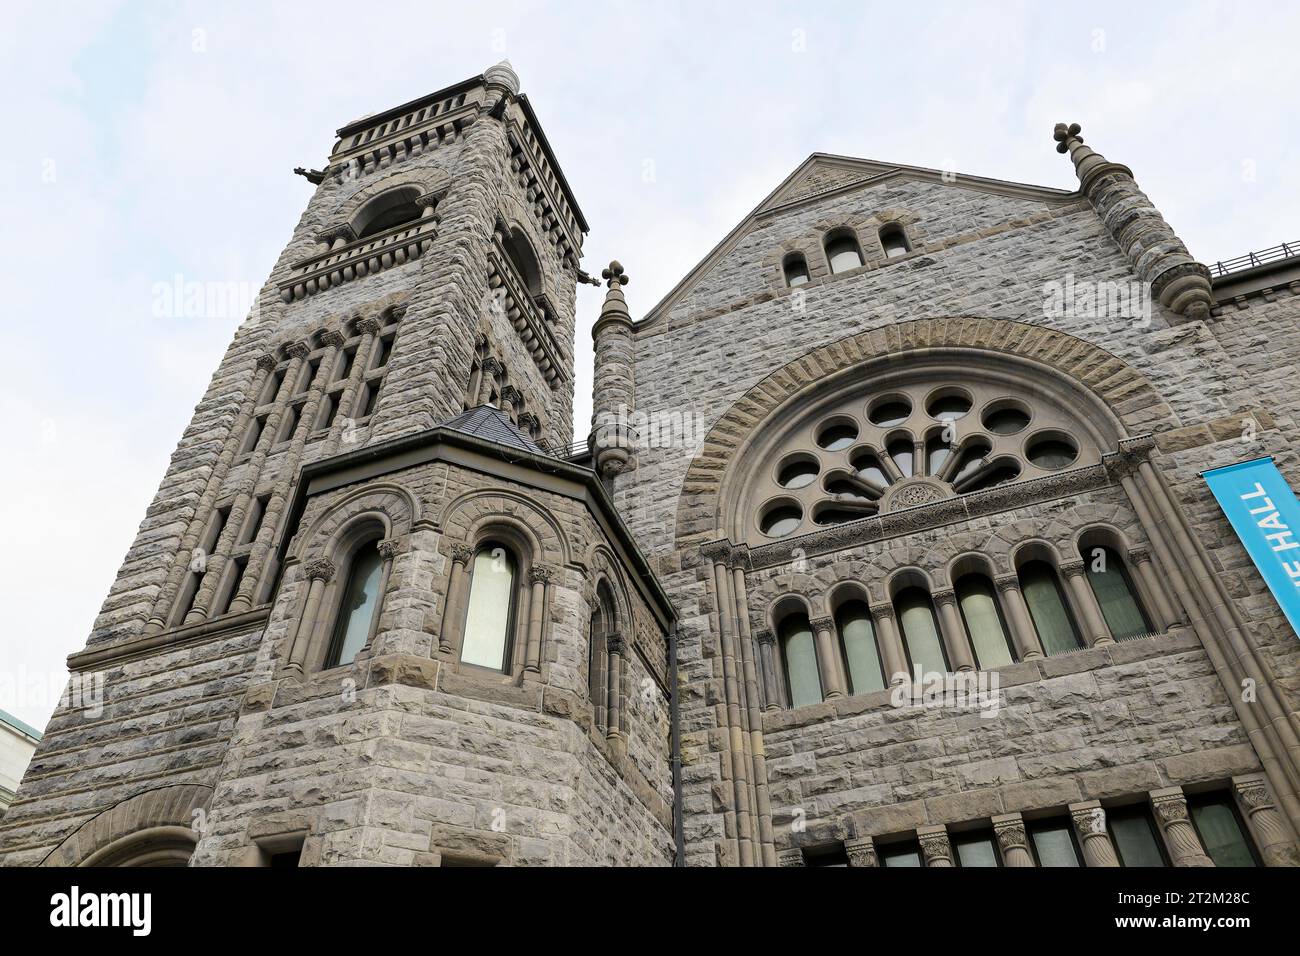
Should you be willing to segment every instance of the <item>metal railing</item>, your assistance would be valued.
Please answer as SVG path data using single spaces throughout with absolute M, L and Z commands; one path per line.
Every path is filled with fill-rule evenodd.
M 1300 256 L 1300 241 L 1281 244 L 1258 252 L 1252 252 L 1236 258 L 1217 262 L 1209 266 L 1210 275 L 1215 278 L 1252 268 Z

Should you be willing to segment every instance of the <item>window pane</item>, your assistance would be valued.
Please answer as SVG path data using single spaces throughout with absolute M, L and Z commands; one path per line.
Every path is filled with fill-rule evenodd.
M 1126 867 L 1162 867 L 1166 865 L 1159 846 L 1160 837 L 1155 831 L 1155 827 L 1146 808 L 1139 806 L 1107 812 L 1107 821 L 1121 864 Z
M 372 620 L 378 605 L 378 590 L 382 560 L 375 543 L 371 542 L 360 549 L 354 557 L 340 607 L 331 645 L 332 651 L 328 666 L 337 666 L 351 663 L 364 645 L 369 635 Z
M 996 867 L 1000 865 L 992 834 L 982 833 L 964 834 L 953 837 L 952 841 L 956 851 L 958 864 L 962 867 Z
M 837 625 L 840 634 L 850 685 L 850 693 L 861 694 L 883 689 L 885 685 L 871 617 L 867 607 L 858 602 L 853 602 L 842 608 Z
M 1080 863 L 1070 831 L 1070 825 L 1067 821 L 1053 822 L 1036 825 L 1030 832 L 1039 867 L 1079 867 Z
M 1097 555 L 1092 551 L 1083 555 L 1087 566 L 1088 579 L 1099 604 L 1107 626 L 1116 640 L 1123 640 L 1146 634 L 1151 630 L 1136 599 L 1123 565 L 1117 553 L 1107 547 L 1104 551 L 1104 570 L 1095 570 Z
M 807 620 L 801 617 L 787 619 L 782 626 L 782 648 L 792 707 L 797 707 L 821 702 L 823 698 L 817 662 L 813 632 Z
M 1248 838 L 1242 829 L 1239 819 L 1227 797 L 1217 795 L 1213 797 L 1188 802 L 1192 819 L 1206 852 L 1218 867 L 1248 867 L 1257 865 L 1249 845 Z
M 887 846 L 879 849 L 879 856 L 881 865 L 887 867 L 922 867 L 919 849 L 913 844 L 901 844 L 893 847 Z
M 1059 588 L 1054 570 L 1044 562 L 1036 561 L 1025 565 L 1019 573 L 1022 591 L 1036 630 L 1047 656 L 1079 649 L 1082 645 L 1065 604 Z
M 958 583 L 958 593 L 961 612 L 975 651 L 978 666 L 985 669 L 1010 664 L 1013 660 L 992 583 L 984 576 L 972 575 L 962 578 Z
M 837 273 L 862 266 L 862 259 L 856 243 L 852 238 L 846 237 L 836 239 L 828 244 L 826 251 L 832 273 Z
M 949 671 L 928 595 L 919 589 L 913 588 L 902 593 L 898 599 L 898 616 L 913 672 L 919 670 L 923 673 L 943 673 Z
M 514 560 L 510 552 L 501 546 L 492 545 L 478 549 L 474 558 L 461 659 L 466 662 L 502 671 L 505 666 L 508 632 L 513 604 Z

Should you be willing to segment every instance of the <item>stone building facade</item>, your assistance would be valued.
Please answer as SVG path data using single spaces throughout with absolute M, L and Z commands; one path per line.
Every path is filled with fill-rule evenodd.
M 1080 180 L 1073 192 L 814 153 L 640 321 L 631 319 L 619 262 L 603 271 L 590 438 L 572 445 L 575 301 L 586 222 L 513 71 L 503 63 L 470 80 L 344 127 L 304 214 L 200 403 L 118 576 L 0 832 L 0 856 L 7 865 L 1216 865 L 1300 863 L 1300 663 L 1295 636 L 1198 475 L 1208 468 L 1268 455 L 1294 479 L 1300 270 L 1290 252 L 1209 269 L 1194 259 L 1124 168 L 1087 147 L 1077 126 L 1055 131 Z

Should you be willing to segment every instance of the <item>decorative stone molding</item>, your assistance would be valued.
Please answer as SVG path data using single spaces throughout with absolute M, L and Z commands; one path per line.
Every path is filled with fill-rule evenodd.
M 1130 548 L 1127 555 L 1133 565 L 1145 564 L 1151 561 L 1151 556 L 1150 551 L 1146 546 Z
M 278 361 L 273 353 L 266 353 L 259 356 L 256 363 L 257 368 L 264 371 L 272 371 L 278 366 Z
M 358 333 L 363 335 L 372 334 L 377 334 L 381 331 L 382 325 L 380 321 L 374 317 L 365 317 L 356 322 L 355 327 Z
M 856 839 L 846 840 L 844 844 L 845 851 L 848 858 L 850 867 L 879 867 L 879 862 L 871 836 Z
M 926 867 L 945 868 L 954 866 L 950 841 L 945 826 L 940 825 L 917 829 L 917 835 Z
M 519 407 L 523 402 L 523 396 L 515 386 L 507 384 L 500 390 L 500 396 L 502 401 L 512 406 Z
M 345 344 L 346 339 L 342 333 L 335 329 L 330 329 L 321 333 L 319 340 L 322 345 L 330 347 L 341 347 Z
M 450 555 L 454 564 L 467 565 L 473 556 L 474 551 L 470 546 L 463 544 L 453 544 L 450 549 Z
M 295 342 L 286 347 L 286 352 L 290 357 L 298 359 L 304 359 L 310 354 L 311 350 L 309 346 L 303 342 Z
M 544 565 L 535 564 L 529 568 L 528 576 L 530 583 L 549 583 L 555 576 L 554 569 Z
M 1020 589 L 1020 581 L 1017 573 L 1005 573 L 994 576 L 994 583 L 1000 592 L 1006 592 Z
M 1080 558 L 1059 563 L 1059 570 L 1066 578 L 1084 575 L 1085 565 Z
M 627 646 L 627 642 L 625 637 L 619 634 L 606 635 L 606 647 L 610 655 L 623 655 Z
M 1090 867 L 1116 867 L 1120 865 L 1113 845 L 1107 831 L 1105 811 L 1097 800 L 1082 803 L 1072 804 L 1068 808 L 1081 845 L 1086 865 Z
M 822 631 L 832 631 L 834 627 L 834 619 L 829 616 L 811 618 L 809 622 L 814 633 Z
M 426 215 L 364 238 L 347 239 L 352 227 L 345 225 L 337 226 L 320 236 L 328 246 L 295 264 L 288 279 L 279 284 L 280 300 L 289 303 L 416 259 L 430 250 L 437 235 L 438 217 Z
M 919 477 L 901 480 L 890 486 L 880 500 L 880 509 L 882 513 L 892 512 L 936 502 L 953 496 L 954 492 L 947 484 L 928 477 Z
M 994 817 L 992 821 L 995 835 L 1006 867 L 1033 867 L 1035 863 L 1029 849 L 1027 836 L 1022 817 L 1018 812 Z
M 931 592 L 932 599 L 936 605 L 952 605 L 956 603 L 956 599 L 955 590 L 951 588 L 942 588 Z
M 895 610 L 892 602 L 882 602 L 882 603 L 868 605 L 873 618 L 893 620 L 895 616 Z
M 326 558 L 316 558 L 306 561 L 303 565 L 305 575 L 310 580 L 318 580 L 327 583 L 332 580 L 336 572 L 336 566 Z
M 770 646 L 775 645 L 776 637 L 772 630 L 764 628 L 757 631 L 753 634 L 756 640 L 760 645 L 766 645 Z
M 778 854 L 778 865 L 781 867 L 802 867 L 806 866 L 801 848 L 781 850 Z

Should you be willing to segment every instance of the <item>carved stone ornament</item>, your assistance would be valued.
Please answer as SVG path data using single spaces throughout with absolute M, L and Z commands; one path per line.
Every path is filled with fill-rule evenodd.
M 306 358 L 310 353 L 310 348 L 303 342 L 295 342 L 288 346 L 286 350 L 287 354 L 292 357 L 298 359 Z
M 1001 849 L 1004 854 L 1014 848 L 1027 846 L 1026 832 L 1022 824 L 1008 822 L 995 825 L 995 833 Z
M 529 570 L 528 575 L 530 583 L 547 583 L 552 580 L 554 574 L 553 569 L 544 565 L 533 565 Z
M 1167 825 L 1171 823 L 1188 821 L 1188 811 L 1185 798 L 1181 796 L 1160 797 L 1153 801 L 1154 809 L 1158 818 L 1162 824 Z
M 333 577 L 336 570 L 334 564 L 325 558 L 316 558 L 306 562 L 303 568 L 308 579 L 329 582 Z
M 376 318 L 368 317 L 358 321 L 355 326 L 357 331 L 363 335 L 372 334 L 377 334 L 382 328 L 381 324 Z
M 473 549 L 467 545 L 461 544 L 453 544 L 451 547 L 451 557 L 454 563 L 463 564 L 467 564 L 473 556 Z
M 833 629 L 834 621 L 832 617 L 820 617 L 811 619 L 809 623 L 815 633 L 823 631 L 829 631 Z
M 920 477 L 901 481 L 891 486 L 881 498 L 880 511 L 886 513 L 936 502 L 952 496 L 953 492 L 951 488 L 938 480 L 926 477 Z
M 377 550 L 381 557 L 387 560 L 392 558 L 398 553 L 400 549 L 398 541 L 393 539 L 385 539 L 377 543 Z
M 279 363 L 273 353 L 266 353 L 258 357 L 256 364 L 258 369 L 266 371 L 273 371 Z
M 339 347 L 343 346 L 346 340 L 342 333 L 335 329 L 330 329 L 320 333 L 319 340 L 322 345 L 330 347 Z
M 759 644 L 774 645 L 776 640 L 774 632 L 769 629 L 760 629 L 755 634 L 755 638 Z
M 1235 789 L 1245 807 L 1249 810 L 1257 810 L 1273 806 L 1273 801 L 1263 781 L 1248 781 L 1235 784 Z

